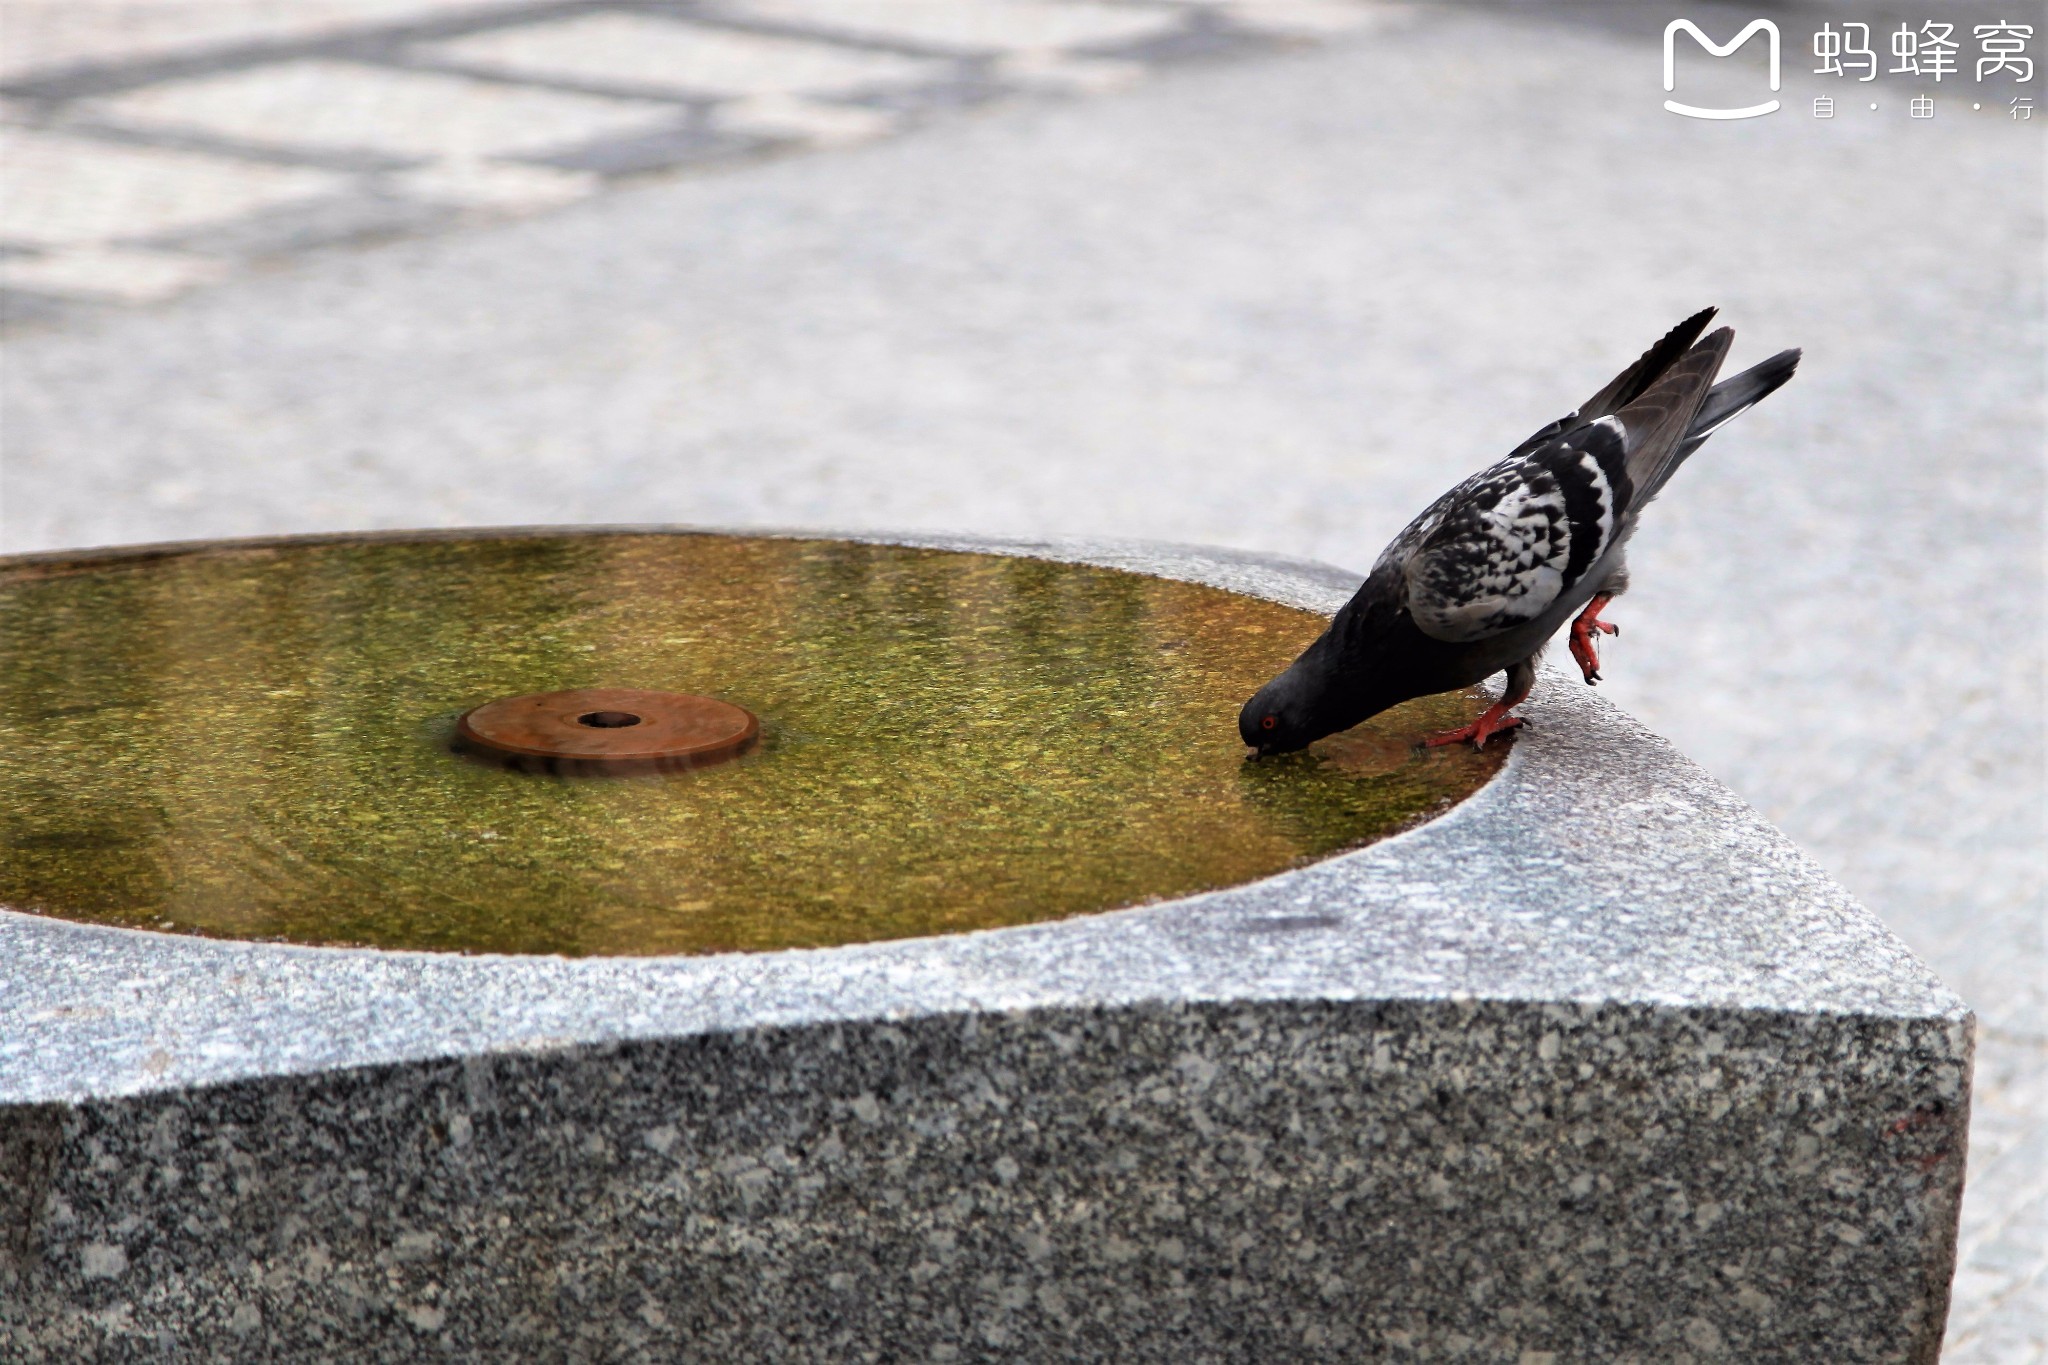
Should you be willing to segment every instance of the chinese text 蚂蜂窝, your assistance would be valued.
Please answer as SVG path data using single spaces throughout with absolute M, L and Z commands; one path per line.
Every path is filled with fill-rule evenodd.
M 1952 23 L 1927 21 L 1917 27 L 1903 22 L 1890 36 L 1890 51 L 1895 63 L 1884 70 L 1889 74 L 1932 76 L 1937 83 L 1963 69 L 1959 65 L 1961 46 Z M 1816 75 L 1854 76 L 1861 81 L 1874 80 L 1879 73 L 1879 57 L 1873 45 L 1871 25 L 1861 22 L 1826 23 L 1814 34 L 1812 50 L 1819 63 L 1813 70 Z M 1975 25 L 1971 33 L 1976 42 L 1975 77 L 1978 82 L 2003 73 L 2018 83 L 2033 80 L 2035 60 L 2027 53 L 2035 32 L 2032 25 L 2002 21 Z

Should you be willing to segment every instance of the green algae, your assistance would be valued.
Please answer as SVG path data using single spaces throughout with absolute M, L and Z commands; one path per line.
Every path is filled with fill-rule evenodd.
M 657 954 L 818 946 L 1028 923 L 1236 885 L 1403 829 L 1473 791 L 1497 769 L 1503 748 L 1415 750 L 1418 735 L 1468 722 L 1482 701 L 1462 693 L 1413 702 L 1298 756 L 1247 764 L 1234 727 L 1238 705 L 1323 627 L 1315 614 L 1187 583 L 1049 561 L 842 542 L 658 533 L 365 537 L 227 545 L 144 555 L 0 561 L 0 905 L 72 919 L 228 937 L 395 948 L 574 954 Z M 586 686 L 637 687 L 721 696 L 758 714 L 764 741 L 749 757 L 713 768 L 655 777 L 550 777 L 498 769 L 450 752 L 455 716 L 494 697 Z

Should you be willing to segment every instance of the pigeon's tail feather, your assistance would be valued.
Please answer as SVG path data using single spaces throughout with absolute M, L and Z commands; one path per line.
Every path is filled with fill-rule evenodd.
M 1707 335 L 1680 358 L 1639 398 L 1614 414 L 1626 431 L 1625 469 L 1638 504 L 1655 494 L 1684 456 L 1686 439 L 1713 385 L 1714 380 L 1733 342 L 1733 331 L 1725 326 Z
M 1737 375 L 1716 384 L 1707 396 L 1686 435 L 1671 468 L 1692 453 L 1722 426 L 1784 385 L 1794 374 L 1803 353 L 1798 349 L 1788 349 Z
M 1643 396 L 1695 343 L 1718 310 L 1709 306 L 1679 323 L 1629 367 L 1578 409 L 1577 416 L 1581 421 L 1591 421 L 1614 414 Z

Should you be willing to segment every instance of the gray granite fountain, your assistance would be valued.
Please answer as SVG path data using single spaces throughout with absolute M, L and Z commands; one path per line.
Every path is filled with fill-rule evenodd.
M 1942 1335 L 1965 1155 L 1973 1022 L 1959 1000 L 1755 811 L 1574 680 L 1546 672 L 1504 766 L 1456 804 L 1413 786 L 1405 745 L 1375 771 L 1376 842 L 1343 836 L 1363 798 L 1309 761 L 1260 776 L 1151 761 L 1117 726 L 1172 726 L 1103 694 L 1040 733 L 1017 711 L 993 740 L 1100 755 L 1097 783 L 999 765 L 955 795 L 933 774 L 928 852 L 898 857 L 883 822 L 838 815 L 839 842 L 698 839 L 734 887 L 781 886 L 773 934 L 722 909 L 726 883 L 679 901 L 659 859 L 681 845 L 635 811 L 685 821 L 804 761 L 820 804 L 870 790 L 834 744 L 913 742 L 949 702 L 877 687 L 874 715 L 807 717 L 773 680 L 830 673 L 836 636 L 759 674 L 763 750 L 721 768 L 621 781 L 512 772 L 454 752 L 455 712 L 534 680 L 571 687 L 644 657 L 576 643 L 615 598 L 522 601 L 549 621 L 501 651 L 520 666 L 444 685 L 432 659 L 490 633 L 490 598 L 396 593 L 308 566 L 293 591 L 330 593 L 319 613 L 261 618 L 388 670 L 371 703 L 334 707 L 332 669 L 281 678 L 145 583 L 195 552 L 178 548 L 0 562 L 24 615 L 0 647 L 0 743 L 35 758 L 1 818 L 0 1060 L 0 1354 L 10 1359 L 1316 1359 L 1933 1361 Z M 1005 556 L 1016 574 L 984 643 L 1054 631 L 1030 604 L 1125 622 L 1167 584 L 1202 585 L 1215 601 L 1330 612 L 1356 580 L 1321 566 L 1172 546 L 825 540 L 798 577 L 830 616 L 896 638 L 864 605 L 882 568 L 831 546 L 923 546 L 902 598 L 936 621 L 980 601 L 948 565 Z M 53 627 L 35 592 L 93 592 L 100 616 L 159 625 L 234 669 L 191 696 L 53 664 L 107 653 Z M 462 543 L 649 598 L 629 557 L 588 564 L 537 532 Z M 1198 626 L 1131 627 L 1119 658 L 1172 685 L 1204 647 Z M 1056 876 L 976 900 L 1018 859 L 1055 872 L 1155 820 L 1159 831 L 1070 884 Z M 461 627 L 391 652 L 345 624 L 396 610 Z M 227 588 L 255 593 L 306 541 L 239 547 Z M 972 803 L 1053 802 L 1021 855 Z M 422 783 L 455 783 L 492 811 L 490 829 L 459 823 Z M 329 782 L 292 776 L 299 753 L 340 755 Z M 314 837 L 325 821 L 367 841 L 344 856 Z M 1085 803 L 1105 789 L 1128 818 L 1100 820 Z M 567 862 L 595 871 L 568 891 L 549 879 Z M 1043 565 L 1125 570 L 1071 582 Z M 887 921 L 878 941 L 859 941 L 865 906 Z M 716 647 L 672 630 L 667 655 Z M 980 666 L 982 645 L 925 661 Z M 983 917 L 950 918 L 943 884 Z

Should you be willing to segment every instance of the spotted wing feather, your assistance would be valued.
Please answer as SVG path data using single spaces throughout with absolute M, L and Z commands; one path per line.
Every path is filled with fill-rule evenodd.
M 1531 451 L 1517 453 L 1453 489 L 1405 531 L 1388 553 L 1403 561 L 1407 606 L 1419 630 L 1438 640 L 1459 644 L 1484 639 L 1536 620 L 1598 562 L 1623 526 L 1633 492 L 1626 469 L 1624 429 L 1609 417 L 1572 430 Z

